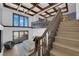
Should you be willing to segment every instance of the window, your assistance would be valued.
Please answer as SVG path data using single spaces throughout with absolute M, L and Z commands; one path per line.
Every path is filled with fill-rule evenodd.
M 14 39 L 20 38 L 19 37 L 18 32 L 14 32 Z
M 1 29 L 0 32 L 0 54 L 2 49 L 2 48 L 1 44 L 2 46 L 2 44 L 1 40 L 2 42 L 1 37 Z
M 18 15 L 14 15 L 13 17 L 14 23 L 13 22 L 14 26 L 18 26 L 19 23 L 18 20 L 19 22 Z
M 29 18 L 25 17 L 25 26 L 29 26 L 28 23 L 29 25 L 28 19 Z
M 24 27 L 28 27 L 29 26 L 29 22 L 28 17 L 16 14 L 13 14 L 13 26 L 17 26 Z
M 24 26 L 23 22 L 24 22 L 23 16 L 20 16 L 20 26 Z
M 23 40 L 27 40 L 28 38 L 28 31 L 13 31 L 13 40 L 22 39 Z

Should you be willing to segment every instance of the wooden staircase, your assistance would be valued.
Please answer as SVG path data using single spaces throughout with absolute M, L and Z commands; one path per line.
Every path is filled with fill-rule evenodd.
M 79 20 L 75 20 L 73 21 L 69 21 L 61 22 L 59 26 L 59 28 L 57 34 L 55 38 L 55 42 L 53 43 L 53 47 L 50 52 L 50 55 L 53 56 L 79 56 Z

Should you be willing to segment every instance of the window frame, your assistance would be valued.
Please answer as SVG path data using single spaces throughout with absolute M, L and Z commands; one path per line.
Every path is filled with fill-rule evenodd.
M 13 19 L 12 24 L 13 22 L 12 26 L 17 27 L 29 27 L 29 20 L 28 16 L 24 16 L 19 14 L 13 13 Z M 15 26 L 14 23 L 14 15 L 18 15 L 18 26 Z M 23 17 L 23 26 L 20 25 L 20 17 Z M 27 18 L 27 26 L 25 26 L 25 18 Z
M 27 41 L 29 38 L 29 31 L 25 30 L 27 31 L 23 30 L 25 31 L 21 30 L 23 31 L 13 31 L 13 35 L 12 33 L 13 37 L 13 42 L 15 40 L 14 37 L 14 32 L 18 32 L 18 38 L 20 38 L 20 32 L 23 32 L 24 35 L 26 31 L 28 34 L 26 35 L 28 35 L 27 39 L 28 37 Z

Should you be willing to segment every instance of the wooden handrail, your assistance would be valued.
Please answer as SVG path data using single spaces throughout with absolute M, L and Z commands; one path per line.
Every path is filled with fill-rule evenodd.
M 47 55 L 46 53 L 49 52 L 49 46 L 50 46 L 50 44 L 48 44 L 48 46 L 46 46 L 46 42 L 45 41 L 46 40 L 46 33 L 49 33 L 48 35 L 49 35 L 50 38 L 52 33 L 52 37 L 55 37 L 55 34 L 56 34 L 60 22 L 62 20 L 62 13 L 61 13 L 61 9 L 58 10 L 57 14 L 55 16 L 52 21 L 48 24 L 47 29 L 45 31 L 42 36 L 38 37 L 37 36 L 34 38 L 34 41 L 35 41 L 35 49 L 34 52 L 32 54 L 35 53 L 37 51 L 38 52 L 38 56 L 40 56 L 41 55 L 41 52 L 40 51 L 42 51 L 42 55 Z M 55 40 L 53 39 L 51 40 L 52 43 L 52 40 Z M 41 45 L 41 43 L 43 44 Z M 43 49 L 41 50 L 41 48 Z M 43 53 L 43 51 L 45 52 Z M 49 43 L 51 43 L 49 42 Z M 41 46 L 43 46 L 41 47 Z M 44 49 L 46 49 L 44 50 Z M 48 51 L 46 52 L 46 51 Z

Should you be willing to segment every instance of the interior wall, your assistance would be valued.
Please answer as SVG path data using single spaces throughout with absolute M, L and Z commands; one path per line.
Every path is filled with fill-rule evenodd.
M 32 37 L 32 33 L 33 35 L 32 31 L 33 32 L 31 28 L 16 28 L 10 27 L 12 28 L 5 27 L 3 31 L 3 43 L 7 42 L 8 41 L 13 41 L 13 31 L 19 31 L 24 30 L 25 31 L 29 31 L 29 35 L 28 33 L 29 37 L 28 40 L 33 40 Z
M 3 11 L 2 9 L 3 13 L 2 15 L 3 21 L 2 19 L 2 24 L 8 26 L 12 26 L 13 17 L 13 13 L 14 13 L 26 16 L 29 18 L 29 26 L 31 26 L 31 22 L 34 21 L 34 17 L 32 16 L 30 16 L 26 14 L 16 11 L 3 7 Z
M 52 16 L 46 19 L 49 21 L 53 20 L 54 16 Z
M 68 3 L 68 12 L 63 14 L 64 15 L 68 16 L 70 20 L 76 20 L 76 3 Z
M 67 14 L 65 15 L 69 17 L 69 20 L 76 20 L 76 12 L 71 12 L 73 13 Z
M 29 26 L 31 26 L 31 22 L 33 22 L 35 20 L 33 19 L 34 17 L 21 13 L 13 10 L 9 9 L 3 7 L 2 10 L 2 22 L 1 23 L 6 26 L 12 26 L 13 17 L 13 13 L 16 13 L 21 15 L 28 16 L 29 20 Z M 32 35 L 33 33 L 32 28 L 22 28 L 18 27 L 18 28 L 13 27 L 9 28 L 11 27 L 5 27 L 3 30 L 2 38 L 3 42 L 4 43 L 8 41 L 12 41 L 13 39 L 13 37 L 12 32 L 15 31 L 21 31 L 19 30 L 29 31 L 29 39 L 27 40 L 33 40 L 32 37 L 33 39 Z
M 2 24 L 2 4 L 0 4 L 0 24 Z
M 79 20 L 79 3 L 76 3 L 76 19 Z
M 36 36 L 42 36 L 42 35 L 46 29 L 47 28 L 38 28 L 40 29 L 36 28 L 38 29 L 33 29 L 33 34 L 34 38 Z

